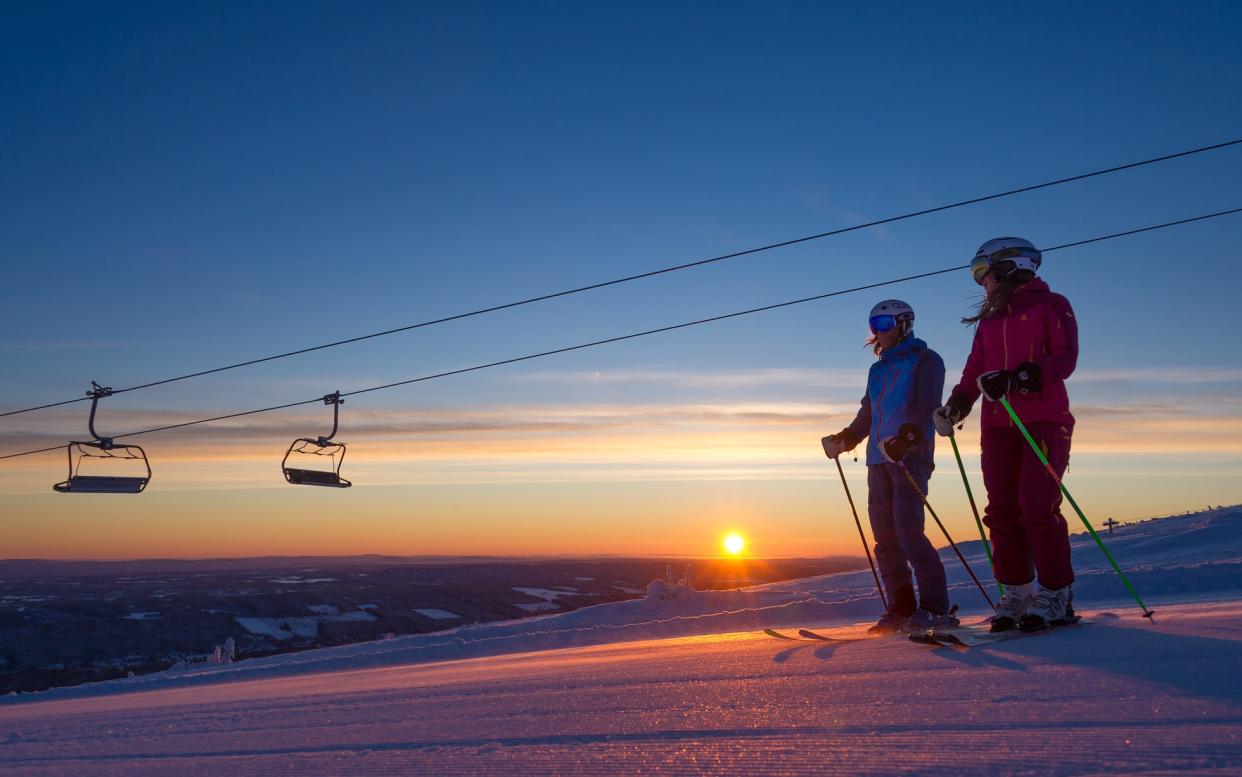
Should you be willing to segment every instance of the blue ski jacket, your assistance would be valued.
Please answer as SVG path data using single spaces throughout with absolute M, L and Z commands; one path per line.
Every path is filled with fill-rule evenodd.
M 847 430 L 856 442 L 869 437 L 865 464 L 874 465 L 886 462 L 879 447 L 881 441 L 896 434 L 903 424 L 912 423 L 922 429 L 924 440 L 908 455 L 934 468 L 935 433 L 931 413 L 941 405 L 945 373 L 944 360 L 922 340 L 912 335 L 892 348 L 885 350 L 869 370 L 866 394 L 862 397 L 860 410 Z

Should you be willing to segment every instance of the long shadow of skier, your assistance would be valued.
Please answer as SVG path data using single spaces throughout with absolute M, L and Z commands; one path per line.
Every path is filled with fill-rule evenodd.
M 776 663 L 781 664 L 785 663 L 796 654 L 812 646 L 809 644 L 799 644 L 780 651 L 774 655 L 773 660 Z
M 948 646 L 936 648 L 929 648 L 933 655 L 941 658 L 958 662 L 968 666 L 977 667 L 994 667 L 1007 670 L 1024 672 L 1029 671 L 1028 667 L 1020 663 L 1006 659 L 989 651 L 984 647 L 977 647 L 966 650 Z
M 1028 672 L 1031 666 L 1002 659 L 999 655 L 1046 660 L 1052 663 L 1076 665 L 1143 682 L 1173 686 L 1196 695 L 1221 699 L 1236 704 L 1242 693 L 1242 640 L 1186 635 L 1159 631 L 1145 623 L 1119 623 L 1113 620 L 1057 632 L 977 647 L 967 651 L 935 651 L 936 655 L 964 662 L 998 660 Z
M 815 658 L 824 660 L 832 656 L 839 648 L 848 643 L 844 642 L 837 642 L 833 643 L 826 643 L 818 647 L 814 652 Z

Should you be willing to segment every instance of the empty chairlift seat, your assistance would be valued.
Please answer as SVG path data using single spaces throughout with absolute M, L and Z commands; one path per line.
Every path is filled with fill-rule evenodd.
M 94 424 L 99 399 L 112 395 L 113 391 L 92 381 L 92 389 L 86 393 L 92 400 L 88 426 L 93 441 L 71 441 L 66 446 L 68 461 L 68 478 L 52 486 L 59 493 L 111 493 L 136 494 L 144 491 L 151 479 L 152 471 L 145 452 L 140 446 L 116 444 L 112 438 L 97 435 Z
M 54 484 L 53 490 L 63 493 L 114 493 L 137 494 L 146 489 L 151 477 L 151 470 L 143 448 L 135 445 L 112 445 L 106 448 L 99 443 L 73 441 L 67 445 L 69 464 L 69 476 L 65 481 Z
M 343 443 L 330 443 L 321 446 L 319 439 L 299 438 L 290 445 L 282 462 L 282 468 L 286 481 L 294 485 L 312 485 L 345 488 L 353 484 L 340 476 L 340 468 L 344 458 L 346 447 Z M 323 465 L 318 465 L 318 461 L 322 461 Z
M 294 485 L 302 485 L 347 488 L 353 484 L 339 475 L 346 451 L 346 444 L 331 441 L 339 427 L 339 407 L 344 401 L 338 392 L 323 397 L 324 404 L 331 404 L 334 409 L 334 424 L 330 435 L 313 438 L 297 438 L 289 446 L 282 461 L 282 471 L 287 482 Z

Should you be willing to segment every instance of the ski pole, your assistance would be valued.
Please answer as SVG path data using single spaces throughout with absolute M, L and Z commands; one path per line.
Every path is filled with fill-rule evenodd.
M 989 605 L 995 610 L 995 605 L 954 541 L 930 504 L 925 493 L 921 489 L 903 461 L 896 462 L 901 468 L 911 486 L 920 497 L 968 573 Z
M 995 575 L 995 567 L 989 541 L 988 541 L 964 467 L 954 435 L 950 434 L 949 437 L 967 495 L 980 535 L 989 565 Z M 1004 596 L 1004 585 L 997 579 L 999 595 Z
M 1008 401 L 1007 397 L 1001 396 L 1000 401 L 1015 424 L 1027 441 L 1073 508 L 1130 593 L 1143 611 L 1143 617 L 1152 619 L 1154 611 L 1148 609 L 1124 574 L 1114 558 L 1049 462 L 1043 451 L 1033 438 Z
M 834 460 L 838 469 L 845 492 L 850 505 L 869 564 L 881 599 L 886 611 L 888 610 L 888 604 L 864 532 L 847 483 L 838 456 Z

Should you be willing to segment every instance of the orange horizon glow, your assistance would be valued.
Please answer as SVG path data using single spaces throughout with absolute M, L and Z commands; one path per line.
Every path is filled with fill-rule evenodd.
M 339 437 L 351 446 L 342 473 L 357 485 L 344 491 L 286 485 L 279 464 L 292 433 L 275 424 L 264 427 L 226 426 L 141 439 L 155 469 L 151 485 L 142 496 L 51 494 L 50 485 L 66 475 L 63 452 L 6 461 L 0 468 L 0 554 L 10 558 L 169 558 L 386 555 L 501 556 L 594 555 L 720 557 L 720 526 L 743 526 L 762 542 L 744 550 L 753 557 L 861 556 L 861 544 L 838 477 L 821 455 L 819 439 L 825 429 L 839 428 L 852 416 L 852 408 L 800 403 L 724 403 L 668 406 L 589 406 L 358 414 Z M 1242 418 L 1185 412 L 1172 419 L 1164 408 L 1139 408 L 1124 412 L 1086 406 L 1076 409 L 1080 420 L 1066 483 L 1092 520 L 1135 520 L 1242 501 Z M 978 537 L 950 450 L 941 444 L 929 498 L 957 540 Z M 867 526 L 864 454 L 841 460 L 863 523 Z M 977 498 L 983 501 L 976 430 L 967 427 L 958 440 Z M 22 448 L 18 435 L 6 435 L 6 449 Z M 152 416 L 129 419 L 138 428 L 152 423 Z M 47 435 L 24 441 L 48 445 Z

